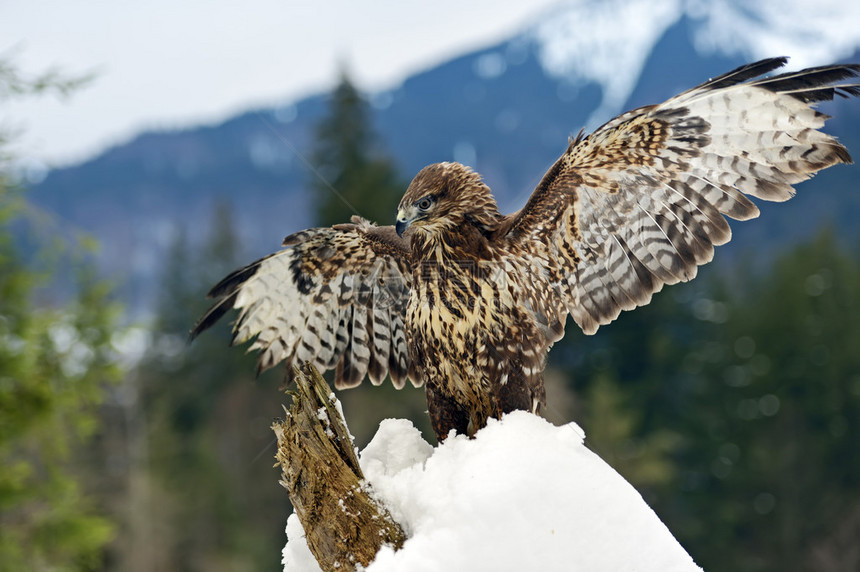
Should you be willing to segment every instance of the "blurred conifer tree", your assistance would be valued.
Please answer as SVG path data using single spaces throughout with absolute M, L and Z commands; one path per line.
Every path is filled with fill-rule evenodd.
M 860 310 L 860 255 L 826 232 L 765 265 L 750 262 L 720 266 L 720 279 L 707 272 L 694 283 L 674 286 L 655 296 L 653 303 L 622 317 L 593 337 L 567 335 L 561 363 L 577 382 L 577 392 L 586 394 L 583 425 L 593 448 L 617 467 L 641 491 L 700 566 L 709 571 L 860 570 L 856 540 L 860 531 L 860 459 L 856 444 L 860 438 Z
M 192 570 L 203 567 L 211 571 L 274 569 L 278 563 L 289 504 L 286 492 L 278 484 L 278 472 L 273 467 L 274 437 L 268 426 L 281 412 L 282 395 L 276 390 L 279 371 L 254 380 L 254 355 L 245 355 L 240 348 L 229 348 L 230 336 L 228 320 L 219 324 L 188 346 L 187 333 L 211 302 L 203 296 L 212 285 L 239 265 L 240 243 L 229 202 L 215 204 L 207 236 L 195 242 L 182 226 L 177 228 L 164 263 L 151 348 L 136 372 L 141 393 L 140 416 L 145 419 L 146 465 L 137 469 L 144 472 L 148 501 L 146 521 L 138 524 L 138 535 L 158 541 L 158 550 L 148 550 L 146 565 L 130 560 L 135 554 L 133 547 L 117 555 L 117 570 L 143 570 L 157 568 Z
M 367 103 L 346 74 L 342 71 L 339 83 L 331 94 L 327 113 L 316 127 L 316 143 L 312 159 L 318 171 L 309 183 L 314 190 L 317 223 L 326 226 L 349 221 L 350 217 L 357 214 L 381 225 L 393 224 L 396 207 L 406 187 L 396 170 L 392 161 L 382 154 Z

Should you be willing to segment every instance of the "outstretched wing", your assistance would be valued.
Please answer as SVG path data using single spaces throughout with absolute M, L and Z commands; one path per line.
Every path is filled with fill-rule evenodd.
M 793 185 L 836 163 L 852 161 L 846 149 L 832 137 L 818 131 L 828 117 L 811 108 L 816 102 L 860 94 L 860 85 L 834 83 L 860 74 L 860 65 L 836 65 L 759 78 L 786 63 L 786 58 L 773 58 L 738 68 L 658 105 L 640 108 L 617 117 L 586 137 L 578 136 L 545 176 L 523 209 L 512 216 L 505 240 L 552 285 L 550 297 L 533 301 L 537 320 L 563 323 L 568 311 L 586 334 L 615 319 L 621 311 L 646 304 L 663 285 L 693 279 L 699 266 L 712 260 L 714 247 L 730 240 L 731 232 L 724 215 L 740 221 L 756 217 L 760 212 L 747 196 L 773 201 L 785 201 L 794 195 Z
M 355 387 L 368 375 L 376 386 L 389 374 L 396 387 L 401 388 L 407 376 L 417 387 L 422 381 L 410 365 L 404 325 L 411 280 L 408 261 L 410 254 L 408 236 L 400 239 L 391 226 L 377 227 L 358 217 L 353 217 L 353 223 L 306 230 L 287 237 L 283 243 L 286 248 L 238 270 L 226 277 L 207 294 L 218 300 L 191 331 L 192 338 L 212 325 L 231 308 L 240 310 L 233 329 L 233 344 L 254 340 L 249 350 L 259 350 L 258 372 L 284 361 L 289 365 L 309 361 L 322 371 L 335 369 L 335 384 L 337 388 Z

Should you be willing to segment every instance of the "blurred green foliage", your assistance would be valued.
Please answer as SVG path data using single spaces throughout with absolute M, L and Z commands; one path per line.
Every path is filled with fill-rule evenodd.
M 106 384 L 118 381 L 120 374 L 111 340 L 116 328 L 118 308 L 111 300 L 109 286 L 94 277 L 92 265 L 88 263 L 86 241 L 62 238 L 57 232 L 40 224 L 16 183 L 9 144 L 15 141 L 15 135 L 6 131 L 0 135 L 0 570 L 85 570 L 99 567 L 103 548 L 115 533 L 115 526 L 103 514 L 84 481 L 87 471 L 84 446 L 97 428 L 97 407 L 105 396 Z M 0 61 L 0 103 L 11 97 L 54 90 L 66 93 L 81 81 L 63 79 L 55 71 L 33 79 L 24 79 L 10 61 Z M 67 297 L 62 302 L 48 303 L 59 282 Z M 18 240 L 26 234 L 29 239 L 26 253 L 18 246 Z

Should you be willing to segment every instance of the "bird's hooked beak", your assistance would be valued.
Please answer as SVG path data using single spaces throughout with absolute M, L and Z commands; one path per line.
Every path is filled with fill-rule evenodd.
M 395 229 L 398 236 L 402 237 L 404 233 L 414 220 L 419 216 L 416 208 L 413 206 L 399 209 L 397 210 Z

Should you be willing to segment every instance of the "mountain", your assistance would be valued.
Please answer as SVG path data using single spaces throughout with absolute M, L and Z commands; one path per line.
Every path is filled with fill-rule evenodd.
M 507 41 L 461 56 L 408 78 L 392 90 L 370 94 L 375 124 L 386 147 L 407 179 L 427 163 L 455 159 L 479 170 L 498 197 L 502 211 L 517 210 L 581 125 L 591 129 L 626 109 L 660 101 L 752 59 L 774 55 L 795 55 L 791 67 L 860 59 L 859 7 L 820 1 L 814 11 L 801 2 L 762 2 L 751 8 L 736 0 L 708 3 L 691 1 L 589 0 L 566 4 L 546 13 Z M 320 94 L 270 109 L 252 110 L 219 124 L 178 131 L 147 132 L 84 163 L 52 171 L 31 192 L 32 201 L 58 215 L 67 227 L 91 232 L 102 244 L 100 259 L 106 271 L 136 288 L 128 290 L 130 304 L 137 310 L 148 308 L 165 249 L 179 226 L 201 241 L 215 202 L 230 202 L 249 258 L 275 250 L 284 235 L 312 224 L 308 181 L 315 175 L 307 163 L 314 125 L 325 111 L 325 96 Z M 762 221 L 734 225 L 736 238 L 730 248 L 756 247 L 762 253 L 803 237 L 827 222 L 852 231 L 860 211 L 856 168 L 839 167 L 801 185 L 797 200 L 764 210 Z M 822 108 L 835 117 L 827 126 L 856 154 L 860 152 L 860 104 L 837 101 Z

